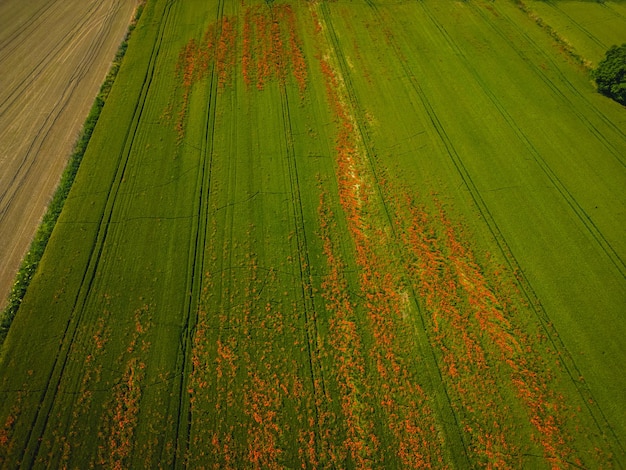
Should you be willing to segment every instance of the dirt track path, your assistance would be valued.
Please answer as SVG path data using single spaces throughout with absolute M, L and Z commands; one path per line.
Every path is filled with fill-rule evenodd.
M 3 308 L 21 260 L 28 248 L 40 219 L 57 184 L 75 140 L 118 46 L 123 37 L 138 0 L 36 0 L 28 2 L 21 0 L 6 0 L 0 3 L 0 309 Z

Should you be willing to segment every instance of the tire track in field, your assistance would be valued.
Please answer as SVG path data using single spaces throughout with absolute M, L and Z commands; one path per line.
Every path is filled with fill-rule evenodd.
M 230 274 L 227 278 L 226 287 L 225 289 L 223 276 L 220 284 L 223 302 L 226 298 L 223 293 L 228 293 L 227 306 L 224 325 L 220 324 L 218 337 L 218 341 L 222 340 L 223 330 L 232 328 L 233 320 L 232 321 L 233 301 L 233 285 L 234 277 Z M 215 53 L 216 59 L 215 63 L 217 77 L 216 102 L 214 106 L 215 112 L 217 112 L 217 100 L 227 85 L 227 80 L 223 77 L 228 75 L 223 72 L 228 69 L 226 56 L 228 55 L 224 50 L 224 57 L 221 62 L 217 57 L 221 52 Z M 226 211 L 228 218 L 228 237 L 225 244 L 228 248 L 228 253 L 227 268 L 233 267 L 233 255 L 236 244 L 234 241 L 235 214 L 235 210 Z M 232 157 L 228 159 L 229 166 L 227 187 L 225 191 L 228 200 L 230 199 L 229 195 L 237 196 L 237 159 Z M 217 35 L 221 38 L 225 37 L 224 30 L 225 22 L 227 18 L 222 12 L 216 19 L 216 24 L 220 25 Z M 229 423 L 229 417 L 228 396 L 230 383 L 227 381 L 225 385 L 226 403 L 224 415 L 224 422 Z M 237 103 L 237 81 L 233 79 L 233 84 L 231 92 L 234 96 L 232 99 Z M 230 124 L 236 133 L 237 131 L 236 121 L 237 119 L 237 112 L 230 113 L 233 122 Z M 215 44 L 216 52 L 221 48 L 220 41 L 216 40 Z M 224 259 L 222 259 L 221 266 L 224 267 Z M 214 142 L 214 137 L 213 135 L 210 142 Z M 214 129 L 215 127 L 215 116 L 214 118 Z M 233 46 L 236 47 L 236 40 Z M 223 65 L 219 64 L 223 61 Z
M 626 266 L 623 261 L 595 224 L 590 217 L 541 155 L 528 136 L 515 121 L 515 120 L 485 82 L 471 62 L 465 55 L 462 49 L 454 40 L 442 24 L 438 21 L 425 3 L 420 4 L 432 23 L 446 41 L 450 47 L 461 60 L 464 65 L 506 122 L 533 157 L 535 161 L 572 210 L 576 216 L 601 248 L 622 276 L 626 279 Z
M 281 97 L 281 106 L 285 143 L 287 154 L 290 189 L 295 229 L 295 238 L 298 251 L 297 255 L 300 278 L 300 286 L 303 303 L 303 310 L 311 386 L 313 392 L 315 407 L 314 407 L 316 435 L 323 436 L 320 426 L 320 417 L 321 413 L 318 404 L 324 401 L 317 398 L 326 396 L 326 389 L 323 371 L 318 359 L 320 350 L 317 340 L 319 333 L 316 315 L 316 310 L 312 282 L 311 263 L 309 257 L 309 252 L 304 219 L 304 214 L 293 135 L 289 102 L 286 86 L 284 82 L 279 80 L 279 85 Z M 315 439 L 316 454 L 320 456 L 320 439 Z M 316 376 L 319 376 L 320 385 Z
M 23 467 L 32 468 L 36 461 L 41 443 L 46 429 L 51 410 L 59 390 L 59 385 L 69 358 L 69 352 L 75 340 L 79 324 L 85 312 L 85 308 L 97 273 L 117 199 L 118 193 L 123 180 L 136 135 L 137 130 L 147 100 L 147 96 L 154 76 L 156 64 L 162 44 L 165 27 L 168 22 L 169 14 L 173 0 L 169 0 L 165 6 L 163 14 L 159 16 L 160 21 L 158 31 L 151 49 L 150 57 L 139 96 L 135 105 L 131 122 L 124 137 L 122 149 L 117 158 L 118 163 L 115 176 L 111 182 L 109 194 L 105 208 L 100 217 L 98 232 L 90 249 L 89 260 L 74 302 L 73 307 L 60 341 L 59 346 L 42 393 L 19 459 Z
M 565 345 L 557 332 L 553 333 L 548 326 L 551 322 L 549 317 L 533 287 L 521 268 L 521 265 L 515 256 L 461 158 L 428 100 L 405 61 L 401 60 L 409 79 L 425 107 L 450 157 L 483 219 L 486 223 L 508 266 L 517 275 L 520 288 L 540 323 L 543 331 L 555 350 L 562 352 L 566 359 L 561 359 L 561 363 L 577 390 L 599 429 L 603 429 L 599 422 L 602 421 L 612 433 L 617 443 L 621 446 L 603 411 L 596 405 L 592 409 L 588 398 L 592 398 L 594 404 L 598 403 L 588 386 L 577 379 L 582 375 Z M 437 28 L 447 40 L 451 40 L 445 30 L 434 18 L 428 8 L 422 1 L 418 3 Z M 493 103 L 500 111 L 501 104 Z M 459 48 L 451 44 L 456 53 Z M 459 50 L 458 52 L 464 60 L 466 60 Z M 479 85 L 484 88 L 484 84 L 479 81 Z M 471 66 L 466 65 L 472 74 Z M 403 57 L 398 49 L 398 56 Z
M 36 65 L 34 69 L 28 73 L 19 85 L 13 88 L 7 97 L 0 104 L 0 118 L 9 111 L 17 99 L 27 90 L 29 85 L 36 80 L 47 67 L 50 62 L 58 56 L 62 52 L 66 51 L 66 45 L 72 42 L 77 32 L 83 30 L 86 24 L 92 19 L 94 6 L 88 11 L 85 19 L 71 30 L 58 42 L 50 55 L 43 61 Z M 37 138 L 35 138 L 29 147 L 10 182 L 0 195 L 0 214 L 4 212 L 15 194 L 25 176 L 21 174 L 24 167 L 27 163 L 34 146 L 36 145 Z M 66 89 L 61 98 L 56 101 L 52 111 L 48 116 L 35 135 L 39 137 L 47 126 L 47 130 L 37 148 L 39 149 L 52 126 L 47 124 L 53 116 L 55 121 L 61 111 L 54 113 L 54 111 L 60 103 L 66 100 L 66 96 L 72 96 Z M 68 84 L 73 89 L 71 77 Z M 31 160 L 28 170 L 32 167 L 33 162 Z M 11 196 L 6 195 L 13 189 Z M 76 75 L 75 71 L 72 77 Z
M 625 16 L 616 10 L 606 3 L 606 1 L 598 1 L 599 5 L 603 8 L 610 10 L 612 14 L 621 19 L 626 21 L 626 16 Z
M 408 283 L 407 288 L 410 292 L 413 305 L 420 315 L 418 315 L 421 329 L 418 333 L 418 346 L 422 351 L 428 350 L 421 355 L 424 358 L 429 375 L 428 381 L 434 391 L 435 410 L 439 416 L 447 438 L 448 450 L 459 468 L 470 468 L 469 452 L 460 431 L 461 427 L 450 397 L 444 385 L 444 380 L 434 351 L 427 338 L 420 338 L 420 331 L 424 336 L 427 330 L 424 321 L 422 310 L 417 302 L 418 296 L 412 285 Z M 364 146 L 366 156 L 374 182 L 375 190 L 384 211 L 384 215 L 394 241 L 398 244 L 400 239 L 398 235 L 385 198 L 382 192 L 375 166 L 375 150 L 369 135 L 364 130 L 362 111 L 358 103 L 357 95 L 350 77 L 350 70 L 332 22 L 331 16 L 326 2 L 322 2 L 320 7 L 322 11 L 333 51 L 337 59 L 350 101 L 350 105 L 355 117 L 355 127 L 358 131 Z M 370 0 L 366 0 L 379 21 L 384 24 L 376 5 Z M 393 38 L 389 39 L 398 57 L 402 57 Z M 427 99 L 422 91 L 419 98 Z M 402 65 L 406 72 L 406 64 L 401 60 Z
M 194 218 L 198 218 L 190 239 L 187 288 L 188 294 L 184 308 L 185 316 L 181 330 L 178 356 L 180 360 L 175 369 L 180 371 L 177 388 L 178 400 L 176 405 L 174 443 L 175 451 L 173 457 L 172 467 L 187 466 L 193 419 L 193 415 L 187 391 L 188 379 L 192 376 L 194 369 L 190 356 L 198 319 L 197 310 L 201 300 L 206 241 L 209 228 L 208 222 L 210 190 L 212 181 L 213 153 L 215 138 L 218 91 L 218 80 L 215 61 L 212 60 L 209 74 L 209 92 L 201 153 L 201 159 L 196 186 L 198 201 Z M 220 0 L 217 6 L 216 23 L 221 26 L 215 30 L 216 37 L 220 37 L 224 12 L 224 1 Z M 214 52 L 217 51 L 219 41 L 214 40 Z
M 11 91 L 6 98 L 0 102 L 0 117 L 4 116 L 9 109 L 19 100 L 33 82 L 40 77 L 44 70 L 46 70 L 50 64 L 54 64 L 61 52 L 65 51 L 68 44 L 75 40 L 76 36 L 79 36 L 79 32 L 87 29 L 87 25 L 95 19 L 94 11 L 97 10 L 98 3 L 94 2 L 89 8 L 82 19 L 58 41 L 48 55 L 40 62 L 31 69 L 17 85 L 11 85 Z
M 492 22 L 488 18 L 483 10 L 477 7 L 470 1 L 468 5 L 481 15 L 486 23 L 507 43 L 523 62 L 527 64 L 544 83 L 566 104 L 569 109 L 609 151 L 622 166 L 626 167 L 626 158 L 596 127 L 579 108 L 555 84 L 537 64 L 528 57 L 514 44 L 512 39 Z M 586 106 L 586 109 L 590 111 L 605 125 L 622 138 L 622 140 L 626 140 L 626 132 L 620 128 L 595 107 L 563 73 L 551 55 L 540 46 L 514 21 L 506 14 L 500 15 L 518 35 L 525 39 L 526 43 L 532 47 L 535 53 L 543 57 L 552 66 L 550 70 L 556 73 L 561 83 Z
M 435 111 L 433 106 L 406 62 L 394 39 L 388 38 L 411 86 L 416 93 L 440 141 L 451 160 L 473 201 L 475 206 L 481 215 L 504 257 L 512 271 L 518 265 L 517 261 L 512 259 L 513 255 L 500 230 L 479 193 L 469 173 L 465 167 L 455 147 Z M 462 440 L 466 458 L 469 462 L 468 452 L 464 441 Z M 454 417 L 456 427 L 460 429 L 460 424 L 455 413 Z M 426 327 L 421 314 L 420 317 L 422 327 L 426 332 Z M 417 295 L 413 290 L 412 295 L 417 299 Z M 443 378 L 440 371 L 439 373 L 442 384 Z M 437 363 L 433 351 L 433 360 Z M 450 399 L 446 390 L 446 396 Z
M 535 160 L 565 200 L 623 277 L 626 279 L 626 265 L 619 255 L 597 227 L 591 218 L 561 181 L 531 142 L 529 136 L 525 134 L 493 93 L 480 77 L 471 63 L 463 54 L 458 45 L 454 44 L 446 31 L 441 30 L 441 32 L 475 78 L 481 87 L 533 156 Z M 619 153 L 596 128 L 558 88 L 533 62 L 523 56 L 508 37 L 491 22 L 483 11 L 472 5 L 474 9 L 493 30 L 506 41 L 509 45 L 528 66 L 559 96 L 587 127 L 605 146 L 610 153 L 617 158 L 622 165 L 626 166 Z M 566 85 L 580 97 L 596 114 L 600 115 L 570 82 L 558 71 L 560 77 Z M 530 37 L 513 25 L 526 39 L 532 46 L 554 65 L 554 69 L 559 70 L 549 56 L 542 51 Z M 626 139 L 626 135 L 602 115 L 603 121 L 608 123 Z M 429 12 L 432 21 L 436 21 Z
M 115 16 L 120 7 L 118 0 L 115 6 L 111 5 L 105 15 L 98 35 L 93 38 L 86 53 L 78 64 L 67 82 L 67 86 L 38 130 L 24 155 L 11 180 L 0 194 L 0 224 L 4 222 L 8 210 L 37 162 L 37 156 L 59 118 L 61 118 L 75 91 L 80 85 L 87 74 L 95 56 L 108 36 Z
M 586 36 L 594 43 L 600 47 L 601 47 L 604 52 L 608 47 L 599 39 L 578 22 L 570 15 L 561 8 L 559 7 L 558 2 L 552 1 L 547 1 L 546 4 L 551 8 L 559 12 L 568 19 L 569 22 L 574 25 Z
M 15 49 L 20 46 L 21 42 L 17 41 L 17 39 L 26 34 L 30 34 L 31 30 L 36 30 L 38 26 L 34 24 L 49 10 L 60 0 L 55 0 L 46 3 L 36 11 L 12 33 L 7 37 L 4 41 L 0 42 L 0 62 L 1 64 L 8 55 L 9 57 Z
M 442 25 L 438 23 L 432 14 L 424 3 L 424 9 L 433 23 L 442 34 L 450 46 L 461 59 L 465 66 L 508 124 L 531 154 L 536 162 L 550 181 L 570 207 L 577 217 L 622 276 L 626 280 L 626 266 L 624 262 L 571 192 L 567 188 L 536 148 L 527 134 L 521 128 L 484 81 L 471 62 L 464 54 L 461 48 L 454 41 Z M 484 13 L 478 9 L 474 8 L 487 24 L 495 28 Z M 509 40 L 509 45 L 517 51 L 513 44 Z M 570 108 L 574 108 L 573 104 L 569 102 Z M 553 85 L 552 90 L 557 88 Z
M 610 431 L 614 444 L 621 450 L 622 454 L 626 451 L 613 428 L 610 424 L 603 410 L 599 407 L 598 402 L 586 382 L 581 383 L 577 378 L 582 376 L 581 372 L 563 341 L 553 325 L 556 334 L 551 333 L 547 325 L 550 321 L 547 313 L 540 303 L 531 301 L 539 298 L 523 272 L 520 268 L 518 271 L 533 297 L 527 297 L 542 325 L 543 330 L 555 350 L 562 351 L 565 358 L 560 361 L 575 385 L 589 413 L 600 430 L 604 427 Z M 565 194 L 561 193 L 561 188 L 556 187 L 594 238 L 609 257 L 622 276 L 626 278 L 623 261 L 606 241 L 599 230 L 565 187 L 563 187 Z M 556 86 L 537 68 L 533 62 L 525 58 L 518 50 L 507 36 L 488 20 L 484 12 L 472 5 L 473 9 L 477 11 L 491 28 L 495 30 L 524 61 L 533 68 L 536 73 L 540 75 L 543 81 L 549 84 L 551 89 L 557 90 Z M 559 70 L 559 74 L 562 78 L 593 110 L 597 112 L 588 102 L 562 74 L 548 55 L 543 52 L 536 44 L 507 17 L 507 21 L 515 27 L 538 52 L 552 62 L 554 70 Z M 542 163 L 537 162 L 551 180 L 552 171 L 547 164 L 545 170 Z M 597 230 L 601 238 L 599 241 L 596 237 L 593 230 Z M 615 253 L 617 260 L 611 259 L 610 252 Z M 573 104 L 568 99 L 569 108 L 574 108 Z M 608 251 L 602 244 L 603 240 L 608 246 Z M 574 207 L 567 198 L 573 198 Z M 591 229 L 587 225 L 585 219 L 591 224 Z M 567 99 L 563 94 L 559 93 L 565 101 Z M 577 212 L 577 206 L 583 213 Z M 593 407 L 590 401 L 590 397 L 593 402 Z M 521 286 L 525 292 L 525 286 Z M 540 156 L 541 162 L 545 163 Z

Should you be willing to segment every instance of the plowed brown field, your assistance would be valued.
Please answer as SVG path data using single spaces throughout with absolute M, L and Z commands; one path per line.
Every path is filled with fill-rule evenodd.
M 20 261 L 27 249 L 65 165 L 73 144 L 118 46 L 124 35 L 137 0 L 36 0 L 28 2 L 21 0 L 7 0 L 0 3 L 0 309 L 4 305 Z

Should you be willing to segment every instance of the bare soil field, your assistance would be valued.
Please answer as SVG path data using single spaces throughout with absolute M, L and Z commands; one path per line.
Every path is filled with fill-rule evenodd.
M 0 2 L 0 309 L 4 306 L 19 264 L 30 243 L 38 223 L 55 188 L 78 133 L 118 46 L 124 35 L 137 0 L 91 0 L 87 1 L 67 0 L 38 0 L 27 2 L 20 0 L 8 0 Z

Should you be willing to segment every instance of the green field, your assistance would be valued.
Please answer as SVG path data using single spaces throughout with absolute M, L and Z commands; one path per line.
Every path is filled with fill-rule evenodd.
M 227 2 L 148 0 L 69 196 L 37 272 L 0 351 L 0 467 L 105 468 L 621 468 L 626 466 L 626 262 L 626 109 L 596 93 L 581 58 L 596 64 L 610 44 L 626 42 L 626 6 L 617 1 L 444 1 Z

